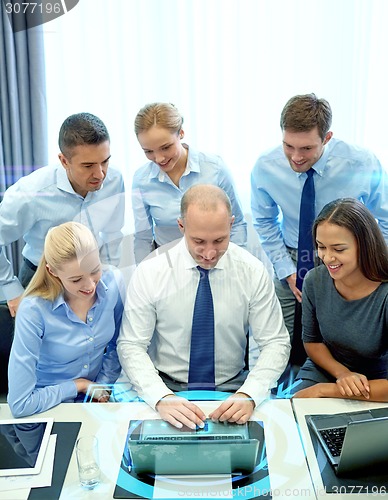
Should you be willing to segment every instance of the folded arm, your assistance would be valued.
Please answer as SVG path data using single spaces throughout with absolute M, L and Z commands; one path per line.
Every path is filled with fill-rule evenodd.
M 336 384 L 341 395 L 343 397 L 361 396 L 366 399 L 369 399 L 370 384 L 366 376 L 352 371 L 335 359 L 326 345 L 322 343 L 304 342 L 305 349 L 310 359 L 318 366 L 322 368 L 336 379 Z
M 294 397 L 297 398 L 338 398 L 378 402 L 388 402 L 388 380 L 384 379 L 368 380 L 369 388 L 368 397 L 366 397 L 362 394 L 356 395 L 354 394 L 350 396 L 346 394 L 345 395 L 340 392 L 340 387 L 335 383 L 318 383 L 313 386 L 297 392 Z

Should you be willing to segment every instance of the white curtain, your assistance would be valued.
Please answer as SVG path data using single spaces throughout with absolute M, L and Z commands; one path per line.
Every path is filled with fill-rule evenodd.
M 386 133 L 388 74 L 386 70 L 388 4 L 385 0 L 80 0 L 77 6 L 65 15 L 45 25 L 50 159 L 55 160 L 57 152 L 57 133 L 64 118 L 73 112 L 88 111 L 100 116 L 108 126 L 111 136 L 112 163 L 123 171 L 129 188 L 133 172 L 146 160 L 133 134 L 133 120 L 140 107 L 151 101 L 169 101 L 177 105 L 185 117 L 186 141 L 197 149 L 217 153 L 223 157 L 232 170 L 246 212 L 250 212 L 249 175 L 259 153 L 281 142 L 279 118 L 284 103 L 293 95 L 312 92 L 329 100 L 333 110 L 333 132 L 338 137 L 371 149 L 388 165 L 388 143 Z

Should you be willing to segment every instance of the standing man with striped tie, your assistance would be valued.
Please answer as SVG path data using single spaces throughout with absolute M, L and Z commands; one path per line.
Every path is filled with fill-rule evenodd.
M 258 233 L 264 250 L 273 264 L 275 272 L 275 288 L 281 304 L 286 325 L 293 343 L 292 361 L 295 345 L 299 341 L 302 352 L 295 351 L 295 364 L 301 364 L 305 355 L 300 338 L 300 304 L 302 300 L 302 289 L 303 277 L 314 264 L 314 257 L 311 230 L 313 219 L 328 202 L 344 197 L 356 198 L 365 204 L 377 219 L 386 241 L 388 242 L 388 193 L 387 174 L 374 154 L 367 150 L 334 138 L 331 130 L 332 112 L 329 103 L 324 99 L 318 99 L 315 94 L 293 96 L 286 104 L 281 114 L 282 145 L 264 153 L 258 159 L 251 174 L 251 206 L 254 225 Z
M 177 242 L 160 247 L 137 267 L 129 286 L 125 311 L 118 343 L 118 351 L 121 364 L 140 397 L 159 412 L 161 417 L 177 427 L 202 425 L 206 417 L 198 407 L 174 392 L 193 390 L 234 392 L 209 417 L 215 420 L 245 423 L 257 405 L 267 398 L 287 364 L 290 346 L 279 303 L 275 293 L 273 283 L 263 264 L 247 251 L 230 242 L 230 232 L 234 219 L 229 198 L 223 190 L 214 185 L 196 185 L 186 191 L 181 202 L 181 216 L 177 222 L 184 237 Z M 260 354 L 254 367 L 249 371 L 244 367 L 248 328 L 259 346 Z

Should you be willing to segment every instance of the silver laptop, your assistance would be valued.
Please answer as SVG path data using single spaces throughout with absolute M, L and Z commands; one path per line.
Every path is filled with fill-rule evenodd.
M 354 412 L 348 412 L 330 415 L 312 415 L 306 416 L 307 422 L 318 439 L 337 475 L 344 475 L 360 469 L 377 465 L 388 461 L 388 407 Z
M 205 427 L 192 430 L 186 427 L 178 429 L 161 420 L 145 420 L 134 424 L 128 440 L 128 447 L 133 471 L 139 474 L 147 473 L 162 474 L 238 474 L 251 472 L 256 464 L 260 441 L 257 437 L 251 438 L 249 430 L 251 425 L 257 422 L 249 422 L 243 425 L 205 421 Z

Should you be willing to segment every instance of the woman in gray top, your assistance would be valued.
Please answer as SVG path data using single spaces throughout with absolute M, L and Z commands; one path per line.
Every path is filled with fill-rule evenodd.
M 319 258 L 323 264 L 310 271 L 306 276 L 303 288 L 303 340 L 308 357 L 297 376 L 299 383 L 296 387 L 298 391 L 294 397 L 326 397 L 349 398 L 374 401 L 388 401 L 387 365 L 388 361 L 388 250 L 378 224 L 367 208 L 356 199 L 344 198 L 329 203 L 322 209 L 313 226 L 313 235 Z

